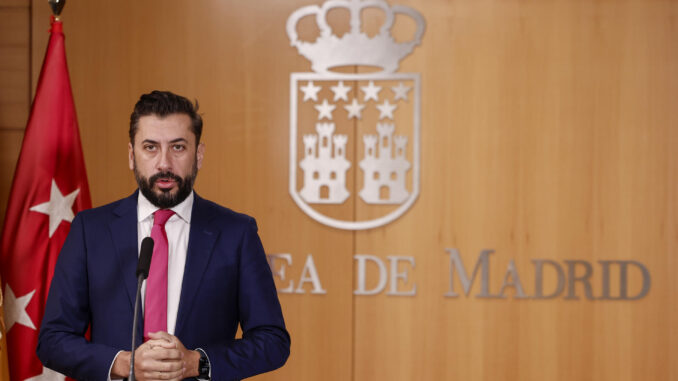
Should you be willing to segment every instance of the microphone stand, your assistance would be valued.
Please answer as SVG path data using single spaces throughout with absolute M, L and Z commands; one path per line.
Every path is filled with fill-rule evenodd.
M 137 278 L 138 282 L 137 286 L 137 290 L 135 300 L 133 324 L 131 352 L 130 371 L 128 379 L 130 381 L 135 381 L 134 367 L 135 359 L 135 350 L 136 338 L 138 319 L 140 300 L 141 290 L 142 283 L 144 279 L 144 274 L 139 274 Z
M 137 327 L 138 323 L 139 309 L 142 281 L 148 277 L 154 245 L 154 241 L 151 237 L 147 237 L 142 240 L 141 245 L 140 253 L 138 261 L 136 273 L 137 279 L 137 287 L 134 308 L 131 351 L 130 367 L 128 381 L 135 381 L 134 367 L 135 361 L 135 350 Z

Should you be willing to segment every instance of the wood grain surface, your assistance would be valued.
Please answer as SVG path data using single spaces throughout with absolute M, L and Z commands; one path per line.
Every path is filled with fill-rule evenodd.
M 314 221 L 299 209 L 288 193 L 290 72 L 310 72 L 310 64 L 291 47 L 284 28 L 288 15 L 313 1 L 116 1 L 69 1 L 63 12 L 69 66 L 93 203 L 96 207 L 130 194 L 136 188 L 126 160 L 128 117 L 139 94 L 155 89 L 167 89 L 199 100 L 205 124 L 206 157 L 195 188 L 203 196 L 256 218 L 268 254 L 290 254 L 292 261 L 278 287 L 297 286 L 307 257 L 312 254 L 325 294 L 311 294 L 312 284 L 303 285 L 304 293 L 279 294 L 292 340 L 292 355 L 283 369 L 255 378 L 262 380 L 678 380 L 678 283 L 676 279 L 678 238 L 678 44 L 678 4 L 673 1 L 589 1 L 407 0 L 392 2 L 416 8 L 428 22 L 422 45 L 400 63 L 400 72 L 421 73 L 421 192 L 414 206 L 395 222 L 376 229 L 355 232 L 333 229 Z M 587 299 L 581 283 L 574 288 L 579 299 L 550 299 L 518 298 L 516 287 L 507 288 L 503 299 L 478 299 L 479 280 L 466 297 L 457 278 L 452 282 L 461 297 L 445 297 L 450 288 L 450 257 L 447 249 L 456 249 L 470 273 L 482 250 L 491 248 L 489 290 L 498 294 L 508 265 L 513 262 L 527 296 L 535 295 L 535 259 L 549 259 L 567 269 L 567 261 L 585 261 L 592 265 L 591 287 L 594 298 L 602 296 L 602 261 L 631 260 L 641 262 L 651 274 L 651 291 L 642 299 L 630 301 Z M 0 6 L 5 22 L 0 28 L 0 134 L 0 198 L 6 200 L 28 110 L 29 90 L 35 87 L 46 44 L 50 10 L 43 1 L 11 2 Z M 416 289 L 416 296 L 387 295 L 390 285 L 376 296 L 353 295 L 357 283 L 355 254 L 375 255 L 388 265 L 388 256 L 413 257 L 414 266 L 402 261 L 398 268 L 409 276 L 396 282 L 398 290 Z M 376 115 L 342 127 L 353 143 L 347 152 L 354 161 L 348 183 L 350 193 L 357 193 L 362 185 L 356 159 L 363 148 L 358 136 L 375 123 Z M 345 219 L 370 219 L 385 209 L 367 207 L 354 197 L 330 212 Z M 369 34 L 377 31 L 384 15 L 370 11 L 361 17 Z M 629 269 L 629 293 L 640 290 L 640 273 Z M 411 35 L 414 25 L 403 22 L 394 33 L 399 40 Z M 300 24 L 300 35 L 317 36 L 317 27 L 309 22 Z M 555 272 L 544 271 L 544 289 L 555 288 Z M 340 30 L 347 17 L 339 12 L 329 21 Z M 375 285 L 376 267 L 368 267 L 369 285 Z M 410 112 L 403 107 L 398 118 L 410 118 Z M 348 72 L 364 72 L 365 68 L 353 67 Z M 313 118 L 312 108 L 300 111 Z

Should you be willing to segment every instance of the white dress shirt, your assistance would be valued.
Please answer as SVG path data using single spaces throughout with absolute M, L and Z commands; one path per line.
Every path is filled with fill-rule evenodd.
M 175 212 L 164 225 L 168 240 L 168 268 L 167 333 L 174 335 L 187 252 L 189 238 L 191 214 L 194 198 L 194 193 L 192 193 L 181 203 L 169 209 Z M 139 191 L 137 210 L 138 222 L 137 226 L 138 248 L 139 252 L 143 238 L 150 236 L 154 218 L 154 212 L 160 209 L 154 205 Z M 142 285 L 142 308 L 144 308 L 146 281 Z

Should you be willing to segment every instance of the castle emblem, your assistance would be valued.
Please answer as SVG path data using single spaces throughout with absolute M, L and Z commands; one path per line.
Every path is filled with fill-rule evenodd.
M 405 151 L 408 137 L 402 136 L 393 137 L 394 124 L 377 124 L 378 135 L 363 135 L 365 149 L 364 158 L 359 164 L 364 174 L 364 186 L 359 195 L 365 202 L 374 204 L 387 203 L 403 203 L 410 195 L 405 186 L 405 176 L 410 167 L 410 163 L 405 157 Z M 381 197 L 381 189 L 387 189 L 387 197 Z M 393 139 L 395 144 L 395 156 L 391 153 Z
M 287 31 L 292 46 L 311 63 L 312 72 L 291 73 L 290 90 L 290 174 L 289 190 L 293 199 L 304 212 L 319 222 L 339 229 L 360 230 L 382 226 L 400 217 L 413 205 L 419 193 L 421 90 L 419 73 L 397 73 L 400 62 L 420 44 L 425 28 L 424 18 L 416 11 L 407 7 L 389 4 L 382 0 L 329 0 L 321 5 L 306 6 L 296 10 L 287 20 Z M 348 10 L 350 30 L 341 36 L 334 33 L 327 20 L 328 12 L 334 9 Z M 368 9 L 383 13 L 383 23 L 370 35 L 364 30 L 374 25 L 364 25 L 361 16 Z M 395 23 L 397 15 L 409 17 L 417 27 L 413 34 L 403 38 Z M 319 35 L 309 37 L 305 30 L 299 30 L 302 20 L 308 18 L 317 24 Z M 379 68 L 366 72 L 363 67 Z
M 305 201 L 313 203 L 342 203 L 350 196 L 345 184 L 346 172 L 350 166 L 350 162 L 345 158 L 345 148 L 347 141 L 347 135 L 332 135 L 335 128 L 334 123 L 317 123 L 316 128 L 318 135 L 305 135 L 303 139 L 305 148 L 305 155 L 299 166 L 304 170 L 304 185 L 300 195 Z M 326 197 L 320 197 L 322 187 L 327 187 Z

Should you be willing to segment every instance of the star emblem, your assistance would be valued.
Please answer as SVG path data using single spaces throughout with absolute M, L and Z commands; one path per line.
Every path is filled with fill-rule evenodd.
M 343 81 L 339 81 L 338 85 L 336 86 L 332 86 L 331 89 L 333 91 L 334 95 L 334 99 L 333 99 L 335 102 L 340 99 L 345 100 L 343 101 L 348 101 L 348 92 L 352 88 L 344 85 Z
M 43 370 L 41 374 L 35 376 L 27 379 L 25 381 L 65 381 L 65 376 L 53 370 L 43 366 Z
M 4 306 L 6 322 L 7 326 L 6 331 L 7 332 L 12 328 L 15 323 L 20 324 L 35 330 L 36 328 L 26 310 L 27 305 L 30 303 L 32 297 L 36 290 L 34 290 L 23 296 L 17 298 L 7 282 L 5 289 L 5 304 Z
M 360 105 L 355 97 L 352 101 L 352 103 L 348 105 L 344 105 L 344 107 L 348 112 L 348 118 L 354 118 L 361 119 L 361 112 L 365 107 L 365 105 L 361 104 Z
M 390 102 L 386 98 L 383 103 L 376 106 L 378 110 L 379 108 L 380 114 L 379 119 L 388 118 L 392 120 L 393 120 L 393 111 L 396 109 L 397 105 L 388 103 Z
M 313 106 L 315 107 L 315 108 L 318 112 L 318 120 L 325 118 L 332 120 L 332 112 L 335 108 L 336 106 L 328 103 L 326 98 L 324 99 L 322 104 Z
M 47 202 L 33 206 L 29 210 L 49 215 L 49 237 L 51 238 L 58 227 L 62 220 L 64 220 L 70 223 L 74 217 L 72 206 L 79 192 L 79 188 L 64 197 L 57 186 L 55 181 L 53 178 L 52 181 L 50 196 L 50 200 Z
M 405 86 L 401 81 L 397 86 L 391 87 L 392 90 L 395 96 L 394 100 L 396 101 L 400 99 L 402 99 L 408 102 L 408 98 L 407 93 L 409 92 L 410 88 L 411 87 Z
M 306 86 L 304 86 L 300 88 L 304 94 L 303 102 L 308 100 L 311 99 L 314 101 L 317 101 L 317 96 L 318 92 L 322 89 L 320 88 L 322 87 L 314 85 L 313 81 L 309 81 Z
M 365 95 L 364 97 L 364 101 L 368 101 L 370 99 L 374 99 L 372 100 L 378 101 L 378 95 L 381 89 L 381 86 L 375 86 L 374 82 L 370 81 L 367 86 L 362 86 L 361 89 L 364 93 Z

